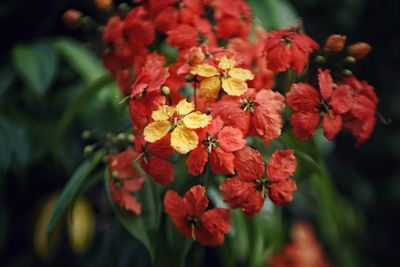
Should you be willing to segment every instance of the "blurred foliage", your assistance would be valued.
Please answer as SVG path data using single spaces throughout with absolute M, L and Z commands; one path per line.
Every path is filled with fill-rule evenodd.
M 396 266 L 398 261 L 395 252 L 399 230 L 393 216 L 400 206 L 400 173 L 396 165 L 400 160 L 400 148 L 399 127 L 400 111 L 398 107 L 400 79 L 398 75 L 400 61 L 398 28 L 400 16 L 400 10 L 398 1 L 356 0 L 276 0 L 250 1 L 255 13 L 269 30 L 297 24 L 298 18 L 304 18 L 304 30 L 320 42 L 331 33 L 348 34 L 350 42 L 364 40 L 374 44 L 374 51 L 359 71 L 360 77 L 375 85 L 381 100 L 380 111 L 395 122 L 389 127 L 378 125 L 373 138 L 359 150 L 353 149 L 351 137 L 343 134 L 336 144 L 327 142 L 321 134 L 307 142 L 296 141 L 287 133 L 271 147 L 278 148 L 284 143 L 296 150 L 299 161 L 299 168 L 296 174 L 299 189 L 292 204 L 279 209 L 267 202 L 262 212 L 250 220 L 238 211 L 234 211 L 232 222 L 235 230 L 230 232 L 224 245 L 216 249 L 203 249 L 180 235 L 166 216 L 158 217 L 162 201 L 155 196 L 161 193 L 159 186 L 148 180 L 144 188 L 141 201 L 144 205 L 143 217 L 137 218 L 129 215 L 114 205 L 110 206 L 102 182 L 104 170 L 99 167 L 103 155 L 101 151 L 85 159 L 82 154 L 85 145 L 80 136 L 83 130 L 99 130 L 105 132 L 122 132 L 129 123 L 125 105 L 118 104 L 120 98 L 116 84 L 109 77 L 97 55 L 92 52 L 96 47 L 86 47 L 74 39 L 56 36 L 67 34 L 83 40 L 84 32 L 72 32 L 61 25 L 60 16 L 67 7 L 77 7 L 102 19 L 101 15 L 94 14 L 92 1 L 17 1 L 5 0 L 0 5 L 0 22 L 10 21 L 13 16 L 20 18 L 20 24 L 6 29 L 1 52 L 0 85 L 0 258 L 1 266 L 39 266 L 43 263 L 34 252 L 33 233 L 39 233 L 35 225 L 46 215 L 51 222 L 50 231 L 61 221 L 68 220 L 74 201 L 81 195 L 86 195 L 94 208 L 96 219 L 94 242 L 83 256 L 76 256 L 68 243 L 65 229 L 60 233 L 59 246 L 48 266 L 151 266 L 151 262 L 159 265 L 194 266 L 203 259 L 204 266 L 264 266 L 265 256 L 280 249 L 288 238 L 288 230 L 292 222 L 305 219 L 313 222 L 331 262 L 336 266 Z M 41 215 L 42 208 L 34 209 L 43 197 L 64 187 L 68 183 L 56 204 L 54 214 Z M 177 166 L 180 171 L 173 184 L 183 192 L 188 186 L 184 166 Z M 207 192 L 214 206 L 224 206 L 217 189 L 211 185 Z M 174 53 L 166 48 L 164 53 Z M 153 251 L 159 256 L 154 258 Z

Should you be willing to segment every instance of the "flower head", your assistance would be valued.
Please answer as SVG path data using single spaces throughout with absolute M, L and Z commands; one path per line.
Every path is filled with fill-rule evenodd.
M 230 222 L 231 214 L 230 210 L 222 208 L 215 208 L 207 210 L 208 204 L 208 199 L 205 194 L 205 187 L 197 185 L 193 187 L 185 194 L 183 198 L 179 196 L 176 192 L 169 190 L 164 197 L 164 205 L 166 213 L 171 217 L 174 224 L 180 233 L 188 237 L 190 237 L 197 241 L 202 245 L 207 246 L 216 246 L 221 245 L 224 241 L 224 235 L 230 230 L 231 226 Z
M 295 180 L 290 179 L 296 168 L 296 159 L 293 154 L 293 150 L 278 150 L 274 152 L 266 167 L 260 152 L 249 147 L 246 147 L 236 153 L 234 164 L 238 174 L 236 177 L 226 179 L 220 186 L 220 190 L 223 196 L 223 200 L 228 203 L 233 208 L 241 208 L 246 215 L 252 216 L 262 208 L 266 196 L 268 195 L 272 202 L 278 205 L 284 204 L 290 202 L 293 198 L 292 194 L 297 190 Z
M 178 153 L 185 154 L 197 147 L 199 140 L 198 136 L 194 129 L 203 128 L 207 126 L 211 121 L 211 116 L 195 111 L 195 107 L 193 102 L 188 102 L 184 98 L 174 107 L 166 105 L 161 106 L 160 108 L 152 113 L 152 118 L 154 121 L 147 125 L 144 130 L 144 138 L 147 142 L 152 143 L 159 140 L 171 131 L 171 145 Z

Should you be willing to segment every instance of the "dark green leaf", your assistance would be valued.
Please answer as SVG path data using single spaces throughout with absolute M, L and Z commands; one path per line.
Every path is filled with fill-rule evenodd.
M 57 62 L 57 56 L 50 42 L 43 40 L 44 41 L 39 41 L 31 45 L 17 45 L 13 51 L 13 62 L 17 71 L 28 87 L 31 90 L 38 95 L 44 95 L 54 78 L 56 72 Z
M 52 142 L 52 146 L 53 152 L 55 152 L 61 141 L 65 131 L 71 122 L 78 113 L 85 105 L 99 90 L 103 88 L 108 84 L 112 82 L 112 77 L 107 73 L 97 79 L 86 88 L 83 92 L 74 99 L 67 109 L 63 114 L 57 125 L 55 130 L 54 135 Z
M 75 200 L 82 185 L 86 178 L 93 170 L 104 158 L 104 150 L 100 150 L 91 158 L 84 161 L 76 170 L 68 182 L 60 196 L 53 210 L 50 218 L 48 227 L 47 231 L 49 236 L 52 234 L 57 224 L 67 210 Z
M 7 91 L 7 90 L 15 79 L 16 75 L 15 69 L 13 67 L 10 63 L 7 63 L 7 64 L 0 67 L 0 96 Z
M 85 47 L 79 42 L 73 39 L 63 37 L 65 38 L 58 38 L 53 41 L 54 46 L 57 51 L 84 80 L 88 85 L 98 79 L 106 73 L 106 71 L 98 57 L 91 51 Z

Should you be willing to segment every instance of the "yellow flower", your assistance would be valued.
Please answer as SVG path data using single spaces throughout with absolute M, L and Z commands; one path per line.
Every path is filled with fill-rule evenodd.
M 202 64 L 191 67 L 191 74 L 200 76 L 206 78 L 200 83 L 199 90 L 199 96 L 206 96 L 207 99 L 211 99 L 217 96 L 221 88 L 229 95 L 238 96 L 242 95 L 248 89 L 246 81 L 254 79 L 254 74 L 249 70 L 241 68 L 236 68 L 236 61 L 232 58 L 228 58 L 224 56 L 219 59 L 218 68 L 208 64 Z
M 195 107 L 193 102 L 188 102 L 184 98 L 174 107 L 166 105 L 162 106 L 157 110 L 152 113 L 153 122 L 146 126 L 144 130 L 144 139 L 148 142 L 152 143 L 163 138 L 166 134 L 172 130 L 171 137 L 171 145 L 178 153 L 185 154 L 197 147 L 199 141 L 196 133 L 194 129 L 206 127 L 211 121 L 211 116 L 202 113 L 198 111 L 193 112 Z

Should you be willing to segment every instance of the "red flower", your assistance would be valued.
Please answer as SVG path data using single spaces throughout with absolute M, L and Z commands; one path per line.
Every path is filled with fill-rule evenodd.
M 155 38 L 153 22 L 151 21 L 148 13 L 142 5 L 131 10 L 127 15 L 124 21 L 124 32 L 126 37 L 129 41 L 131 45 L 135 46 L 136 45 L 141 45 L 143 46 L 148 45 L 153 42 L 154 38 Z
M 266 55 L 268 68 L 276 73 L 285 71 L 289 68 L 291 68 L 298 73 L 302 72 L 308 62 L 310 53 L 319 47 L 318 44 L 305 34 L 301 33 L 296 29 L 285 29 L 287 30 L 274 31 L 269 34 L 266 41 L 265 51 Z
M 205 187 L 197 185 L 193 187 L 187 192 L 183 198 L 179 196 L 176 192 L 169 190 L 164 197 L 164 205 L 166 213 L 171 217 L 174 224 L 178 230 L 180 232 L 187 237 L 191 237 L 202 245 L 207 246 L 217 246 L 223 244 L 224 240 L 224 235 L 230 230 L 231 226 L 230 222 L 231 214 L 230 210 L 221 208 L 214 208 L 206 211 L 209 201 L 205 194 Z
M 108 156 L 108 163 L 110 175 L 109 184 L 111 195 L 114 201 L 127 210 L 134 213 L 135 215 L 139 215 L 141 212 L 141 204 L 137 200 L 132 194 L 132 193 L 140 191 L 144 181 L 144 179 L 136 169 L 133 165 L 133 162 L 138 155 L 134 150 L 129 149 L 117 155 L 112 155 Z
M 234 174 L 234 163 L 233 165 L 234 156 L 233 152 L 242 149 L 245 145 L 246 142 L 241 131 L 237 128 L 230 126 L 223 126 L 223 122 L 220 117 L 216 117 L 212 121 L 210 125 L 206 128 L 202 134 L 199 134 L 199 144 L 197 148 L 190 152 L 186 162 L 189 168 L 189 173 L 193 175 L 200 175 L 209 159 L 210 159 L 210 163 L 212 172 L 218 174 Z
M 165 82 L 169 76 L 169 72 L 168 68 L 162 68 L 165 61 L 163 57 L 156 54 L 157 53 L 153 53 L 147 56 L 145 64 L 138 75 L 134 83 L 131 87 L 131 97 L 135 97 L 137 95 L 142 94 L 146 90 L 147 93 L 152 93 L 150 92 L 156 91 L 160 92 L 161 87 Z
M 260 153 L 256 150 L 246 146 L 245 148 L 237 152 L 234 162 L 238 174 L 236 177 L 226 179 L 220 186 L 220 190 L 223 196 L 223 200 L 228 203 L 233 208 L 241 208 L 246 215 L 251 216 L 258 212 L 262 207 L 267 193 L 272 202 L 278 205 L 284 204 L 290 202 L 293 198 L 292 194 L 297 190 L 295 181 L 289 178 L 293 175 L 296 168 L 296 159 L 293 154 L 293 150 L 278 150 L 274 152 L 266 168 L 264 161 Z M 266 177 L 264 174 L 266 170 Z
M 346 113 L 350 107 L 350 90 L 349 86 L 343 85 L 337 86 L 335 89 L 329 70 L 319 70 L 318 78 L 319 80 L 320 93 L 314 88 L 311 85 L 304 83 L 293 84 L 290 91 L 286 95 L 288 105 L 293 109 L 293 113 L 290 119 L 291 124 L 293 127 L 293 132 L 296 137 L 301 140 L 305 140 L 312 136 L 319 124 L 321 117 L 321 113 L 323 114 L 322 129 L 323 127 L 325 137 L 330 140 L 335 137 L 342 127 L 342 114 Z
M 219 115 L 227 126 L 232 126 L 241 129 L 245 136 L 250 133 L 254 133 L 262 137 L 267 145 L 272 140 L 276 138 L 281 134 L 282 124 L 282 119 L 281 115 L 284 104 L 284 98 L 280 93 L 269 90 L 261 90 L 257 92 L 253 89 L 250 89 L 240 97 L 232 96 L 224 96 L 217 102 L 213 105 L 211 114 L 214 118 Z
M 344 114 L 343 118 L 344 128 L 350 130 L 352 134 L 356 137 L 356 146 L 358 147 L 367 140 L 368 140 L 372 133 L 375 125 L 378 100 L 374 88 L 365 81 L 359 81 L 355 76 L 345 79 L 345 84 L 350 85 L 351 99 L 351 104 L 350 109 L 348 113 Z
M 173 165 L 166 159 L 170 156 L 175 152 L 170 145 L 170 136 L 169 134 L 161 139 L 153 143 L 149 143 L 145 142 L 143 138 L 135 134 L 135 147 L 139 154 L 140 153 L 141 160 L 140 162 L 143 169 L 147 174 L 155 179 L 159 183 L 164 186 L 169 183 L 173 181 Z

